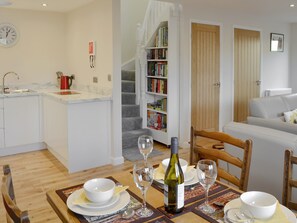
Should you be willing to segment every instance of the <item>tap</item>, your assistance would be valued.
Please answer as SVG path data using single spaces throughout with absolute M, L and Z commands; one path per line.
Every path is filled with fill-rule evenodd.
M 6 73 L 5 73 L 2 80 L 2 93 L 4 94 L 6 89 L 8 88 L 5 88 L 5 77 L 9 74 L 13 74 L 17 76 L 17 79 L 19 79 L 19 75 L 16 73 L 11 71 Z

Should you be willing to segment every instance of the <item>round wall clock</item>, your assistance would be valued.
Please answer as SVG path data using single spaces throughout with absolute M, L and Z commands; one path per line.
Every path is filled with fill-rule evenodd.
M 9 47 L 15 45 L 17 43 L 19 36 L 17 29 L 11 24 L 7 23 L 1 23 L 0 26 L 0 46 Z

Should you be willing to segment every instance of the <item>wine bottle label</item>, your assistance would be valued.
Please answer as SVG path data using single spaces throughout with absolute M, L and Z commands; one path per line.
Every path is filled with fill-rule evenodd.
M 177 202 L 177 209 L 182 208 L 184 205 L 184 183 L 180 184 L 176 186 Z
M 166 184 L 164 184 L 164 203 L 167 207 L 168 205 L 169 202 L 168 201 L 168 185 Z
M 175 194 L 174 199 L 169 201 L 168 194 L 170 194 L 169 189 L 169 186 L 166 184 L 164 184 L 164 202 L 165 206 L 172 205 L 172 204 L 176 204 L 176 209 L 182 208 L 184 205 L 184 183 L 174 186 L 176 187 L 175 188 L 173 187 L 174 191 L 175 189 L 174 193 L 170 193 L 173 194 Z

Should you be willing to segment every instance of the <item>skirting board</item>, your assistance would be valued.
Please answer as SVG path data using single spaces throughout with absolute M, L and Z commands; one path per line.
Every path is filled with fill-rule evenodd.
M 124 157 L 122 156 L 118 156 L 120 157 L 111 157 L 111 164 L 115 166 L 118 165 L 119 165 L 123 163 L 124 163 Z
M 29 144 L 20 146 L 10 147 L 0 148 L 0 157 L 5 156 L 18 154 L 23 153 L 35 151 L 46 149 L 46 147 L 45 143 L 32 143 L 34 144 Z

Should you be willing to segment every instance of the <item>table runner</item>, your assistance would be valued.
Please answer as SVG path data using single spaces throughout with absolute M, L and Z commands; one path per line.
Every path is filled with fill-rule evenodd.
M 205 190 L 204 189 L 201 185 L 202 184 L 198 183 L 194 185 L 185 186 L 185 197 L 184 201 L 185 205 L 189 204 L 193 202 L 201 199 L 204 198 L 205 194 Z M 209 195 L 211 195 L 223 190 L 227 188 L 226 186 L 218 182 L 217 182 L 213 185 L 212 185 L 209 191 Z M 154 180 L 151 186 L 163 193 L 163 184 L 160 183 Z

